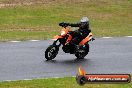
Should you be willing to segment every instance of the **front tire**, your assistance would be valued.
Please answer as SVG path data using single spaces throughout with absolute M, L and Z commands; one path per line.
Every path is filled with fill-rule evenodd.
M 45 53 L 45 57 L 47 60 L 51 60 L 55 58 L 58 53 L 59 49 L 59 47 L 54 45 L 50 45 L 46 50 Z

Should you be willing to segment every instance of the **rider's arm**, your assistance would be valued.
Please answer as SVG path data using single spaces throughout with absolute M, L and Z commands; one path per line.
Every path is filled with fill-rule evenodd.
M 69 26 L 74 27 L 79 27 L 81 25 L 79 23 L 73 24 L 74 23 L 70 23 Z

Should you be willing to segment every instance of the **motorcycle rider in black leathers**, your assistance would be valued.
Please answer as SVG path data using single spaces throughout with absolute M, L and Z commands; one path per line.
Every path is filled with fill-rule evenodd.
M 74 31 L 71 31 L 68 33 L 72 35 L 72 40 L 68 43 L 66 44 L 69 45 L 70 44 L 75 45 L 79 44 L 79 41 L 80 43 L 82 39 L 86 38 L 91 31 L 89 27 L 89 19 L 86 17 L 82 17 L 82 18 L 79 23 L 74 24 L 72 23 L 65 23 L 63 22 L 59 24 L 60 26 L 64 25 L 74 27 L 79 27 L 79 29 Z M 94 40 L 93 38 L 92 40 Z

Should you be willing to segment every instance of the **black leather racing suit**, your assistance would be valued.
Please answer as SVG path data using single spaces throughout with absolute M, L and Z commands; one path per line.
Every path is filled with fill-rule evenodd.
M 86 38 L 91 31 L 89 27 L 89 25 L 88 23 L 85 27 L 81 27 L 81 23 L 77 23 L 75 24 L 69 24 L 69 26 L 74 27 L 79 27 L 79 29 L 74 31 L 71 31 L 70 34 L 71 34 L 73 38 L 72 39 L 69 43 L 72 44 L 79 44 L 80 43 L 82 39 Z

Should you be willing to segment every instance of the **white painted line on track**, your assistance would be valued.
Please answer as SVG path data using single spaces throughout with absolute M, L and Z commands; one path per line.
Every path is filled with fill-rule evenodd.
M 9 41 L 15 43 L 20 42 L 22 41 Z
M 14 80 L 3 80 L 9 82 Z
M 33 80 L 35 79 L 20 79 L 18 80 L 6 80 L 0 81 L 1 82 L 5 82 L 18 81 L 22 81 L 22 80 L 26 81 L 30 80 L 28 81 Z M 48 78 L 34 78 L 37 79 L 51 79 L 51 78 L 55 79 L 62 78 L 66 78 L 64 77 L 50 77 Z M 71 77 L 77 77 L 75 76 L 68 76 Z
M 132 36 L 124 36 L 127 37 L 132 37 Z
M 70 76 L 73 77 L 77 77 L 75 76 Z
M 104 38 L 114 38 L 112 37 L 101 37 Z
M 31 41 L 36 42 L 37 41 L 41 41 L 39 40 L 28 40 Z
M 60 77 L 52 77 L 55 78 L 62 78 Z
M 32 79 L 22 79 L 25 80 L 34 80 Z

